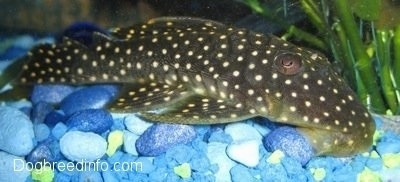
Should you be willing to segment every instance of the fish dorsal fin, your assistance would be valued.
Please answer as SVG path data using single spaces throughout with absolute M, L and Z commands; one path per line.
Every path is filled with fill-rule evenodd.
M 169 17 L 160 17 L 151 19 L 146 23 L 151 25 L 154 24 L 163 24 L 167 25 L 169 23 L 173 23 L 168 26 L 173 26 L 181 28 L 185 28 L 189 26 L 203 26 L 214 27 L 214 29 L 219 28 L 225 28 L 226 26 L 225 24 L 215 21 L 207 19 L 200 18 L 194 17 L 176 17 L 173 16 Z
M 194 95 L 187 98 L 180 100 L 174 104 L 169 105 L 168 107 L 162 110 L 140 112 L 139 116 L 149 120 L 167 122 L 185 124 L 209 124 L 226 123 L 238 121 L 250 118 L 256 116 L 255 114 L 250 114 L 249 109 L 244 106 L 234 103 L 230 103 L 226 101 L 204 96 Z
M 227 26 L 221 23 L 214 21 L 205 19 L 189 17 L 162 17 L 156 18 L 150 20 L 145 24 L 136 24 L 128 27 L 122 28 L 117 28 L 111 29 L 111 35 L 118 39 L 130 39 L 135 38 L 139 36 L 154 36 L 158 34 L 162 34 L 166 35 L 172 33 L 176 33 L 188 31 L 192 32 L 196 31 L 199 33 L 203 32 L 208 33 L 211 31 L 223 30 L 227 28 Z
M 152 82 L 154 83 L 138 84 L 127 84 L 123 85 L 120 92 L 118 97 L 113 102 L 108 105 L 111 111 L 116 112 L 134 112 L 147 110 L 151 110 L 160 108 L 165 107 L 188 97 L 193 94 L 187 91 L 182 85 L 169 85 Z

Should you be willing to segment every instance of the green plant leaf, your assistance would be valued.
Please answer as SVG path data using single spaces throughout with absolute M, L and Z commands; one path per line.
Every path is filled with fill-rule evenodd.
M 380 11 L 381 1 L 382 0 L 351 0 L 352 8 L 355 14 L 362 19 L 372 21 L 378 19 Z

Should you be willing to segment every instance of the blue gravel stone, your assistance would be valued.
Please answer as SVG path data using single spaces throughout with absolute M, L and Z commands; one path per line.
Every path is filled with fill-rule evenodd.
M 27 162 L 31 162 L 34 163 L 46 161 L 48 162 L 52 162 L 53 160 L 47 158 L 52 158 L 52 155 L 50 150 L 47 146 L 42 144 L 43 145 L 37 145 L 33 151 L 26 157 Z
M 166 179 L 165 177 L 165 181 L 180 181 L 181 179 L 179 176 L 174 173 L 168 173 Z
M 202 137 L 197 137 L 190 143 L 192 143 L 192 147 L 195 148 L 193 149 L 200 153 L 207 153 L 208 149 L 208 143 L 204 142 Z M 219 142 L 211 142 L 214 143 L 221 143 Z
M 194 127 L 189 125 L 167 124 L 155 124 L 146 130 L 139 138 L 136 142 L 137 151 L 141 154 L 145 156 L 156 156 L 162 154 L 170 148 L 179 144 L 185 144 L 190 142 L 196 137 L 196 133 Z
M 312 147 L 304 136 L 297 132 L 295 128 L 284 126 L 272 131 L 264 137 L 263 143 L 266 149 L 269 151 L 281 150 L 287 155 L 299 161 L 303 166 L 315 155 Z
M 261 174 L 261 179 L 267 179 L 270 181 L 288 181 L 287 174 L 285 168 L 281 165 L 283 164 L 276 164 L 266 163 L 265 169 L 264 167 L 262 170 L 263 171 Z
M 71 115 L 67 121 L 66 122 L 67 127 L 71 129 L 76 129 L 80 131 L 88 132 L 92 132 L 100 134 L 110 129 L 113 123 L 113 119 L 110 113 L 107 111 L 103 109 L 88 109 L 84 110 L 78 111 Z
M 94 182 L 98 182 L 103 181 L 103 179 L 100 172 L 96 171 L 83 171 L 79 173 L 78 182 L 90 182 L 90 181 Z
M 48 103 L 44 102 L 39 102 L 35 104 L 34 105 L 31 111 L 31 119 L 33 123 L 43 123 L 45 119 L 46 115 L 54 110 L 53 106 Z
M 46 125 L 52 128 L 58 123 L 60 122 L 64 122 L 67 118 L 62 112 L 63 111 L 53 111 L 47 114 L 45 119 L 44 122 Z
M 107 161 L 111 164 L 113 164 L 117 162 L 120 162 L 121 158 L 124 154 L 122 151 L 117 151 L 115 154 L 107 158 Z
M 375 171 L 379 171 L 381 170 L 383 166 L 383 162 L 381 158 L 369 158 L 367 162 L 366 161 L 366 166 L 372 170 Z
M 189 162 L 192 158 L 192 157 L 196 155 L 196 151 L 191 148 L 190 146 L 182 145 L 184 144 L 179 144 L 175 146 L 166 151 L 165 157 L 168 159 L 172 159 L 179 163 L 180 164 Z
M 120 168 L 117 169 L 120 171 L 116 172 L 115 172 L 117 179 L 118 177 L 118 182 L 120 181 L 125 182 L 129 182 L 130 175 L 134 174 L 137 175 L 138 173 L 131 172 L 129 171 L 130 172 L 126 171 L 122 171 L 118 169 L 122 169 Z
M 45 141 L 36 146 L 32 151 L 26 158 L 26 161 L 34 163 L 47 161 L 45 162 L 54 162 L 58 161 L 63 158 L 63 157 L 60 151 L 60 147 L 58 141 L 55 139 L 49 139 Z
M 210 135 L 208 139 L 208 142 L 216 142 L 227 143 L 229 143 L 227 144 L 232 143 L 233 140 L 231 136 L 223 131 L 224 130 L 220 129 L 218 130 L 214 130 Z
M 210 128 L 210 125 L 197 125 L 195 128 L 197 135 L 196 139 L 197 138 L 205 139 L 209 138 L 210 130 L 211 126 Z
M 168 162 L 166 158 L 165 159 L 165 154 L 161 154 L 161 155 L 155 157 L 153 161 L 153 163 L 156 167 L 157 165 L 157 168 L 167 168 L 168 166 Z
M 124 119 L 120 118 L 114 118 L 115 117 L 111 114 L 113 116 L 113 125 L 111 126 L 111 130 L 125 130 Z
M 66 115 L 70 115 L 78 111 L 88 109 L 97 109 L 102 108 L 113 98 L 112 96 L 113 94 L 109 92 L 109 90 L 99 85 L 97 86 L 92 86 L 78 90 L 69 95 L 61 101 L 60 107 L 62 111 L 63 110 Z
M 341 168 L 344 164 L 344 162 L 339 159 L 339 158 L 327 156 L 323 156 L 325 157 L 315 157 L 311 160 L 309 162 L 306 167 L 308 168 L 306 169 L 315 168 L 324 168 L 327 172 L 332 171 L 335 169 Z
M 108 182 L 108 181 L 110 182 L 119 181 L 119 180 L 116 173 L 110 170 L 105 170 L 107 171 L 102 171 L 102 176 L 104 181 Z
M 293 180 L 294 181 L 311 181 L 307 175 L 306 175 L 307 173 L 305 169 L 302 166 L 300 162 L 292 158 L 287 157 L 283 157 L 285 158 L 282 158 L 281 163 L 285 169 L 287 173 L 288 178 Z
M 237 165 L 233 167 L 232 167 L 230 171 L 230 173 L 232 181 L 256 181 L 256 180 L 252 175 L 249 170 L 249 169 L 241 165 Z
M 71 176 L 64 173 L 59 173 L 55 176 L 54 181 L 57 182 L 70 182 L 71 180 Z
M 165 179 L 168 173 L 167 168 L 157 168 L 157 169 L 149 174 L 149 181 L 165 181 Z
M 191 159 L 193 160 L 190 161 L 190 165 L 193 171 L 196 171 L 201 173 L 205 173 L 210 169 L 208 169 L 210 166 L 210 162 L 206 156 L 197 156 Z
M 31 101 L 35 104 L 39 102 L 46 102 L 52 104 L 57 104 L 61 102 L 65 97 L 72 93 L 75 89 L 74 87 L 66 85 L 57 84 L 51 85 L 35 85 L 33 88 L 31 96 Z
M 58 123 L 54 126 L 54 127 L 51 132 L 54 137 L 58 139 L 59 139 L 65 134 L 68 129 L 66 125 L 64 123 L 60 122 Z
M 400 142 L 400 135 L 397 134 L 390 130 L 389 131 L 385 131 L 383 135 L 381 137 L 379 142 Z
M 60 140 L 60 148 L 63 155 L 68 159 L 72 161 L 78 161 L 78 162 L 83 160 L 88 161 L 93 161 L 100 158 L 106 153 L 107 143 L 104 138 L 94 133 L 90 132 L 72 131 L 68 131 Z
M 326 156 L 322 157 L 316 157 L 310 160 L 308 164 L 306 165 L 306 169 L 310 172 L 314 170 L 319 168 L 323 168 L 325 172 L 325 176 L 323 180 L 326 181 L 336 181 L 336 178 L 334 174 L 333 174 L 335 170 L 339 169 L 345 166 L 349 162 L 344 162 L 341 158 Z M 363 171 L 364 167 L 364 165 L 362 168 Z
M 4 182 L 25 181 L 30 174 L 30 171 L 27 169 L 25 160 L 21 157 L 18 157 L 7 153 L 2 151 L 0 151 L 0 182 Z
M 29 118 L 22 112 L 14 108 L 4 106 L 0 108 L 0 149 L 11 154 L 19 156 L 23 156 L 28 154 L 34 147 L 34 132 L 33 125 Z
M 193 172 L 192 173 L 192 177 L 193 181 L 208 182 L 212 182 L 216 181 L 215 176 L 211 173 L 206 173 L 208 174 L 200 173 L 195 171 Z
M 334 176 L 335 181 L 357 181 L 357 174 L 359 174 L 351 169 L 353 168 L 349 165 L 345 165 L 344 167 L 338 168 L 334 170 L 332 176 Z
M 126 162 L 128 163 L 136 161 L 138 158 L 137 156 L 121 152 L 123 154 L 120 158 L 120 162 Z
M 145 182 L 149 181 L 148 176 L 148 174 L 142 173 L 130 173 L 128 174 L 129 176 L 128 180 L 124 181 L 126 182 L 130 182 L 134 181 Z
M 376 147 L 376 151 L 381 155 L 388 153 L 399 153 L 400 151 L 400 140 L 398 141 L 394 140 L 391 140 L 387 141 L 381 141 L 377 143 Z
M 368 162 L 369 157 L 362 156 L 361 154 L 357 155 L 356 156 L 351 163 L 352 171 L 357 172 L 357 173 L 363 171 L 365 167 L 367 160 Z
M 68 165 L 74 164 L 70 162 L 72 161 L 65 160 L 67 159 L 63 159 L 59 161 L 56 164 L 56 169 L 59 170 L 59 174 L 64 174 L 70 177 L 78 175 L 79 171 L 78 170 L 75 166 L 71 168 L 68 168 Z
M 141 173 L 145 173 L 148 174 L 155 170 L 156 168 L 157 167 L 152 164 L 152 159 L 148 157 L 140 157 L 135 160 L 137 161 L 135 162 L 140 163 L 141 168 L 138 168 L 137 172 Z
M 39 142 L 44 140 L 48 138 L 50 134 L 50 130 L 48 126 L 46 124 L 40 123 L 39 124 L 35 124 L 34 126 L 35 140 Z

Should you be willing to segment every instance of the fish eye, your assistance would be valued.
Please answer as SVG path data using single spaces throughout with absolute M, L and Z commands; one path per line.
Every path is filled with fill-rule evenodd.
M 287 53 L 282 53 L 275 57 L 275 65 L 279 72 L 286 75 L 293 75 L 301 71 L 302 63 L 301 57 L 299 55 L 292 53 L 285 52 Z

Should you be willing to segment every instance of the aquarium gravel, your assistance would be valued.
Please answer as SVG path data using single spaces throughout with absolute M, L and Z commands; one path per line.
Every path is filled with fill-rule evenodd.
M 103 109 L 104 104 L 117 94 L 118 87 L 111 85 L 101 85 L 82 87 L 74 87 L 63 85 L 43 85 L 34 87 L 32 95 L 28 101 L 10 102 L 2 102 L 0 109 L 0 181 L 203 181 L 400 181 L 400 136 L 390 131 L 381 130 L 382 119 L 375 115 L 377 126 L 373 148 L 368 152 L 345 158 L 339 158 L 327 156 L 315 157 L 309 145 L 303 141 L 293 129 L 287 126 L 282 127 L 272 124 L 266 124 L 266 120 L 255 119 L 224 125 L 196 125 L 190 126 L 182 125 L 153 123 L 142 120 L 132 113 L 116 114 Z M 23 36 L 15 39 L 15 43 L 2 51 L 2 69 L 11 60 L 23 54 L 36 42 L 51 42 L 52 38 L 36 40 L 29 36 Z M 296 144 L 278 141 L 282 134 L 296 138 Z M 278 133 L 266 137 L 271 131 Z M 59 109 L 54 107 L 54 103 L 59 103 Z M 55 165 L 42 166 L 44 162 Z M 275 150 L 268 152 L 266 148 Z

